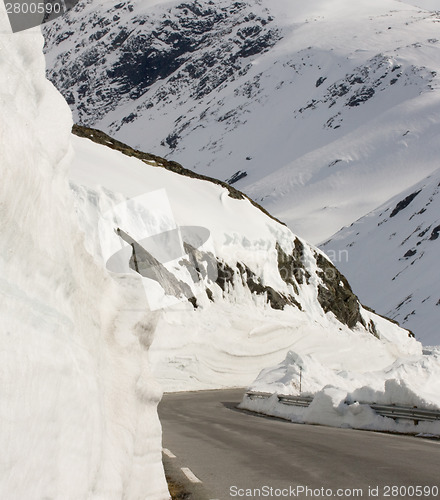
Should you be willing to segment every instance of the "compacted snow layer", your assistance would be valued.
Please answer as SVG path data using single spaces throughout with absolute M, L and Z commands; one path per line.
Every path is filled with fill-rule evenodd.
M 37 29 L 11 35 L 3 1 L 0 5 L 0 209 L 1 215 L 0 226 L 0 387 L 0 498 L 11 500 L 29 500 L 47 498 L 59 500 L 169 498 L 161 462 L 161 430 L 156 410 L 162 391 L 150 374 L 147 351 L 152 340 L 156 318 L 148 312 L 142 285 L 133 278 L 111 278 L 105 269 L 85 248 L 84 235 L 78 228 L 72 194 L 67 181 L 67 171 L 72 155 L 70 143 L 71 113 L 63 98 L 45 78 L 42 36 Z

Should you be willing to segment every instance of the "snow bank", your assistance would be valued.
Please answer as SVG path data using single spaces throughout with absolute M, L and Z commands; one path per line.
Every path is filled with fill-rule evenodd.
M 368 371 L 368 362 L 347 370 L 343 363 L 336 369 L 320 361 L 317 356 L 309 355 L 302 356 L 294 352 L 289 352 L 284 361 L 274 367 L 263 370 L 250 387 L 250 390 L 274 394 L 268 399 L 251 399 L 245 396 L 240 406 L 247 409 L 300 422 L 375 430 L 420 433 L 440 434 L 440 422 L 420 422 L 416 425 L 410 420 L 395 420 L 377 415 L 370 407 L 372 403 L 389 405 L 394 404 L 404 406 L 440 410 L 440 351 L 434 349 L 423 354 L 397 360 L 389 366 L 381 370 Z M 280 404 L 276 394 L 291 395 L 312 396 L 313 400 L 308 408 Z
M 44 76 L 43 39 L 36 30 L 11 35 L 4 6 L 0 3 L 0 156 L 1 160 L 0 209 L 0 312 L 2 320 L 0 330 L 0 438 L 1 456 L 0 497 L 10 500 L 50 498 L 59 500 L 169 498 L 161 463 L 160 425 L 155 408 L 161 396 L 161 389 L 151 377 L 147 356 L 155 326 L 155 316 L 146 312 L 146 303 L 141 284 L 135 278 L 111 279 L 105 269 L 86 250 L 82 233 L 78 229 L 72 195 L 67 182 L 67 169 L 71 159 L 70 132 L 72 123 L 70 111 L 62 98 Z

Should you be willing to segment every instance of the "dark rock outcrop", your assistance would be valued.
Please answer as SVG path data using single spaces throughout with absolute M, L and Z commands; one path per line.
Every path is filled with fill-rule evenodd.
M 390 215 L 391 218 L 395 216 L 401 211 L 407 207 L 416 197 L 420 192 L 420 190 L 409 195 L 405 198 L 397 203 L 396 207 L 393 209 Z
M 366 324 L 361 315 L 360 310 L 361 305 L 357 297 L 353 292 L 347 280 L 330 261 L 320 254 L 316 253 L 315 256 L 317 265 L 319 269 L 318 274 L 322 281 L 318 286 L 318 301 L 325 312 L 332 312 L 339 321 L 351 328 L 355 327 L 357 323 L 361 323 L 366 328 Z

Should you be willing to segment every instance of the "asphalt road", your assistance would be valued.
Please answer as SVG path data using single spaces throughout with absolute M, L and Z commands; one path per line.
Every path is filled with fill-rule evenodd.
M 163 428 L 164 465 L 173 482 L 183 483 L 190 495 L 181 498 L 227 500 L 233 498 L 359 498 L 440 498 L 434 487 L 440 488 L 440 442 L 415 437 L 354 430 L 295 424 L 277 419 L 263 417 L 236 409 L 244 390 L 231 390 L 165 394 L 158 410 Z

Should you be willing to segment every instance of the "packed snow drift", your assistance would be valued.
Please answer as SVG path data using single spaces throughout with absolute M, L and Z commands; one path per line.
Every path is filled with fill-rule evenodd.
M 250 385 L 249 390 L 273 395 L 268 398 L 254 398 L 245 396 L 239 407 L 257 412 L 280 417 L 296 422 L 386 431 L 420 434 L 440 435 L 440 420 L 416 422 L 410 419 L 396 419 L 379 415 L 369 405 L 395 405 L 399 407 L 435 410 L 440 417 L 440 348 L 432 349 L 398 359 L 384 368 L 377 370 L 372 367 L 365 358 L 353 365 L 351 353 L 340 351 L 330 358 L 327 353 L 333 348 L 329 345 L 326 353 L 318 351 L 300 355 L 296 352 L 289 352 L 284 361 L 273 367 L 263 370 L 254 382 Z M 278 395 L 309 396 L 313 398 L 309 406 L 286 405 L 279 401 Z
M 10 500 L 54 499 L 63 500 L 169 498 L 161 461 L 161 429 L 155 408 L 163 392 L 150 374 L 147 352 L 155 327 L 155 315 L 149 312 L 141 282 L 134 277 L 111 277 L 99 260 L 88 251 L 76 217 L 73 196 L 68 184 L 67 173 L 72 156 L 71 139 L 72 114 L 63 98 L 45 78 L 45 66 L 42 51 L 43 39 L 38 29 L 12 35 L 3 2 L 0 2 L 0 211 L 0 313 L 1 317 L 0 382 L 0 498 Z

